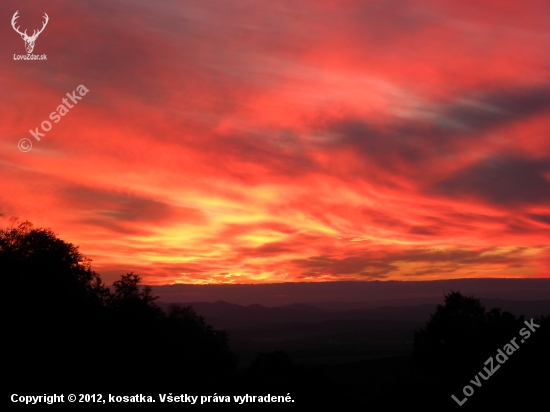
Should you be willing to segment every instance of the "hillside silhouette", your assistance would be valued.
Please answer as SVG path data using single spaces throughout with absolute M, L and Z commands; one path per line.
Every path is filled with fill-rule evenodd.
M 165 389 L 175 383 L 189 389 L 200 390 L 223 386 L 235 372 L 236 360 L 229 350 L 225 333 L 212 328 L 190 308 L 173 307 L 165 312 L 157 306 L 150 287 L 140 287 L 140 276 L 130 273 L 113 283 L 112 291 L 106 287 L 97 273 L 92 270 L 90 261 L 79 252 L 77 247 L 58 238 L 51 230 L 34 228 L 28 221 L 11 228 L 0 231 L 0 267 L 9 292 L 7 298 L 8 313 L 4 331 L 8 346 L 5 350 L 15 362 L 7 370 L 11 387 L 28 390 L 35 388 L 41 392 L 47 389 L 110 388 L 141 390 Z
M 468 407 L 523 407 L 537 404 L 543 398 L 548 382 L 546 375 L 549 366 L 550 318 L 541 315 L 529 320 L 498 308 L 487 310 L 478 298 L 451 291 L 430 316 L 424 306 L 404 317 L 417 329 L 411 336 L 410 352 L 330 364 L 307 364 L 294 361 L 284 346 L 268 351 L 258 349 L 252 361 L 239 369 L 237 359 L 230 349 L 228 333 L 211 327 L 191 306 L 158 304 L 151 287 L 140 285 L 140 275 L 128 273 L 107 287 L 77 247 L 60 239 L 50 229 L 36 229 L 28 221 L 0 231 L 0 269 L 7 287 L 7 308 L 4 325 L 7 390 L 13 393 L 73 392 L 164 393 L 171 391 L 192 394 L 291 394 L 297 406 L 365 407 L 373 410 L 420 405 L 429 410 L 460 408 L 450 395 L 464 399 L 463 388 L 482 373 L 488 358 L 494 356 L 515 338 L 519 346 L 495 374 L 484 380 L 464 405 Z M 226 303 L 214 305 L 195 305 L 204 311 L 219 307 L 231 318 L 246 316 L 249 320 L 232 324 L 261 331 L 261 321 L 287 322 L 293 317 L 301 321 L 320 321 L 317 327 L 334 332 L 362 325 L 366 332 L 388 337 L 403 333 L 396 322 L 390 322 L 394 309 L 385 309 L 329 313 L 308 304 L 269 309 L 256 304 L 246 308 Z M 286 329 L 293 337 L 309 333 L 314 340 L 318 329 L 297 325 Z M 312 356 L 319 345 L 301 348 L 303 354 Z M 530 321 L 530 338 L 519 334 Z M 420 318 L 427 319 L 424 327 L 417 327 Z M 364 320 L 364 316 L 378 316 L 377 320 Z

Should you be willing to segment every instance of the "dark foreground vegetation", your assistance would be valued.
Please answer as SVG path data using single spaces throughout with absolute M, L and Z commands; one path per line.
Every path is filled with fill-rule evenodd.
M 5 392 L 35 395 L 46 393 L 82 393 L 151 394 L 157 397 L 159 393 L 221 395 L 291 395 L 295 402 L 292 406 L 343 406 L 381 410 L 394 407 L 422 407 L 432 410 L 528 407 L 547 404 L 544 394 L 549 384 L 550 317 L 524 319 L 498 309 L 486 310 L 477 299 L 452 292 L 445 296 L 445 304 L 438 306 L 424 328 L 415 333 L 412 355 L 332 365 L 307 366 L 295 363 L 283 350 L 259 354 L 246 369 L 238 369 L 238 359 L 230 352 L 227 333 L 212 328 L 189 307 L 172 307 L 165 311 L 157 306 L 151 288 L 139 285 L 140 277 L 131 273 L 123 276 L 108 289 L 78 248 L 61 240 L 49 229 L 34 229 L 27 221 L 0 232 L 0 270 L 5 283 L 7 302 L 3 326 L 4 346 L 3 371 L 8 383 Z M 466 401 L 462 389 L 467 385 L 474 390 Z M 461 407 L 450 395 L 465 403 Z M 292 407 L 278 404 L 277 409 Z

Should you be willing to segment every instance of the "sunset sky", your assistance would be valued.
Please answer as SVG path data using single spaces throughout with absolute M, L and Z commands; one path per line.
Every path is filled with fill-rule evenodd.
M 550 277 L 550 4 L 547 0 L 413 1 L 361 1 L 173 0 L 4 1 L 0 3 L 0 224 L 8 228 L 10 216 L 31 221 L 36 227 L 52 229 L 62 240 L 78 245 L 107 284 L 131 270 L 150 284 L 195 283 L 259 283 L 350 280 L 424 280 L 481 277 Z M 80 84 L 90 91 L 37 141 L 31 134 Z M 33 54 L 48 56 L 44 61 L 14 60 L 14 55 L 27 55 L 22 38 L 10 24 L 16 10 L 21 31 L 41 29 L 45 12 L 50 20 L 36 41 Z M 26 137 L 33 145 L 29 152 L 19 151 L 18 142 Z

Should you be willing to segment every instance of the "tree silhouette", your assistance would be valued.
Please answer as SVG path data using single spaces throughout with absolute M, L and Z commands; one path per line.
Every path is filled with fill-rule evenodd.
M 509 312 L 502 313 L 498 307 L 488 312 L 478 299 L 472 296 L 468 297 L 464 296 L 459 292 L 452 292 L 445 296 L 445 305 L 437 305 L 435 313 L 431 316 L 425 327 L 414 333 L 413 354 L 417 361 L 424 365 L 437 371 L 440 375 L 458 380 L 463 378 L 477 368 L 504 342 L 512 338 L 519 330 L 523 321 L 523 317 L 517 318 Z
M 127 301 L 132 300 L 140 301 L 150 306 L 158 297 L 154 297 L 152 294 L 152 288 L 149 286 L 144 286 L 141 290 L 139 284 L 141 280 L 140 276 L 136 275 L 132 272 L 125 275 L 122 275 L 120 280 L 115 281 L 113 284 L 115 290 L 112 298 L 115 300 Z
M 68 375 L 74 373 L 77 364 L 69 359 L 76 357 L 78 352 L 92 350 L 97 341 L 95 332 L 101 323 L 103 298 L 108 292 L 98 275 L 91 268 L 90 260 L 80 254 L 77 247 L 60 239 L 49 229 L 34 229 L 31 223 L 14 221 L 11 228 L 0 230 L 0 267 L 4 276 L 4 281 L 9 291 L 7 298 L 8 315 L 5 323 L 8 349 L 18 360 L 19 367 L 13 371 L 15 381 L 40 381 L 46 378 L 48 370 L 55 369 Z M 84 357 L 80 365 L 84 366 L 88 359 Z M 32 375 L 27 370 L 37 370 Z
M 99 275 L 91 269 L 91 261 L 81 254 L 77 247 L 60 239 L 50 229 L 35 229 L 30 222 L 16 223 L 14 227 L 0 230 L 0 267 L 9 290 L 7 303 L 8 314 L 4 332 L 7 337 L 7 351 L 18 363 L 6 370 L 13 389 L 29 391 L 33 388 L 42 393 L 50 384 L 52 389 L 70 390 L 84 387 L 88 390 L 116 387 L 119 391 L 125 388 L 150 390 L 154 388 L 168 390 L 169 385 L 180 391 L 182 386 L 199 389 L 212 388 L 235 372 L 236 360 L 229 350 L 227 335 L 212 328 L 190 308 L 173 308 L 167 314 L 157 306 L 150 286 L 139 286 L 141 278 L 130 272 L 114 282 L 112 291 L 103 284 Z M 98 367 L 102 375 L 100 380 L 95 379 Z
M 85 295 L 89 296 L 99 293 L 105 293 L 99 275 L 91 269 L 91 261 L 80 253 L 77 246 L 65 242 L 58 238 L 53 231 L 46 229 L 34 229 L 30 222 L 25 221 L 12 228 L 0 230 L 0 265 L 10 286 L 16 288 L 23 287 L 27 293 L 42 291 L 46 288 L 47 292 L 68 298 L 76 293 L 79 300 Z

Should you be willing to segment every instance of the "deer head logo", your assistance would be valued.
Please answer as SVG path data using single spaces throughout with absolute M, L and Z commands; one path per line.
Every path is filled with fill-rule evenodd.
M 33 35 L 29 37 L 26 32 L 19 31 L 19 26 L 17 27 L 15 26 L 17 18 L 19 18 L 18 11 L 16 11 L 12 18 L 11 24 L 13 28 L 17 33 L 21 35 L 22 38 L 25 42 L 25 47 L 28 54 L 32 53 L 34 48 L 35 42 L 40 33 L 44 30 L 49 20 L 49 18 L 47 14 L 44 15 L 45 20 L 41 29 L 39 30 L 34 30 Z

